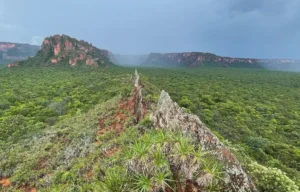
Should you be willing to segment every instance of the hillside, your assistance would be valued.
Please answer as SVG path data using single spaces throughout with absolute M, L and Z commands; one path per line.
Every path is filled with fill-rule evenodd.
M 109 52 L 106 50 L 102 50 L 95 47 L 91 44 L 81 40 L 80 41 L 74 38 L 72 38 L 66 35 L 55 35 L 44 39 L 41 49 L 36 55 L 35 57 L 22 61 L 15 62 L 8 64 L 8 67 L 25 66 L 40 66 L 63 65 L 77 66 L 79 65 L 96 66 L 94 67 L 102 66 L 106 66 L 109 62 Z
M 6 64 L 14 61 L 28 59 L 26 58 L 31 57 L 33 56 L 40 50 L 40 46 L 25 44 L 18 43 L 0 42 L 0 64 Z
M 6 68 L 0 70 L 0 111 L 0 158 L 0 174 L 0 191 L 103 191 L 107 192 L 154 191 L 225 191 L 264 191 L 298 192 L 299 180 L 299 168 L 298 164 L 299 142 L 297 138 L 299 131 L 298 97 L 300 92 L 293 88 L 299 86 L 299 75 L 286 73 L 260 70 L 210 68 L 170 70 L 162 69 L 139 69 L 142 75 L 133 75 L 133 69 L 114 66 L 105 69 L 93 68 L 57 67 L 39 68 Z
M 66 117 L 53 126 L 44 125 L 42 129 L 42 122 L 30 125 L 30 121 L 26 122 L 26 117 L 16 116 L 12 126 L 21 124 L 27 128 L 31 127 L 34 138 L 30 139 L 30 135 L 18 132 L 13 133 L 19 138 L 9 136 L 7 127 L 0 127 L 6 135 L 2 136 L 2 148 L 0 154 L 8 157 L 0 160 L 1 182 L 3 189 L 11 191 L 18 189 L 22 191 L 60 191 L 65 190 L 78 191 L 106 191 L 110 192 L 127 191 L 183 191 L 188 192 L 195 189 L 203 191 L 219 190 L 223 188 L 227 191 L 237 189 L 241 191 L 255 191 L 255 186 L 244 171 L 237 159 L 199 119 L 174 103 L 166 92 L 162 91 L 156 107 L 156 101 L 144 97 L 155 91 L 148 82 L 145 91 L 137 71 L 133 79 L 126 78 L 126 70 L 124 74 L 113 80 L 107 80 L 106 84 L 115 81 L 123 82 L 113 85 L 121 85 L 125 88 L 132 88 L 132 91 L 124 90 L 122 94 L 108 99 L 92 108 L 87 112 L 82 113 L 78 112 L 71 117 Z M 179 123 L 180 128 L 175 125 Z M 6 119 L 4 123 L 10 121 Z

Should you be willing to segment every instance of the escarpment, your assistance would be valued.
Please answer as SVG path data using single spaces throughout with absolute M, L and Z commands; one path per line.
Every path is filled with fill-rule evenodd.
M 219 56 L 215 54 L 211 53 L 199 52 L 184 52 L 182 53 L 150 53 L 147 59 L 143 63 L 144 66 L 165 67 L 188 67 L 192 68 L 205 66 L 210 67 L 210 66 L 219 67 L 247 68 L 263 68 L 275 70 L 292 71 L 300 71 L 299 63 L 300 65 L 300 60 L 294 59 L 268 59 L 246 58 L 240 58 Z
M 185 52 L 183 53 L 151 53 L 148 57 L 144 64 L 144 65 L 148 66 L 169 67 L 193 67 L 207 66 L 230 67 L 236 67 L 257 68 L 261 68 L 260 63 L 258 59 L 246 58 L 242 58 L 224 57 L 216 55 L 211 53 L 195 52 Z

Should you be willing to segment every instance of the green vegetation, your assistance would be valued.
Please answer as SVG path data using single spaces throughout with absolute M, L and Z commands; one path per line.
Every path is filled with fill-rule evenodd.
M 204 175 L 205 180 L 201 180 L 202 188 L 217 192 L 224 179 L 223 165 L 209 154 L 201 151 L 201 146 L 191 137 L 182 133 L 151 129 L 149 119 L 145 118 L 140 124 L 135 125 L 130 109 L 120 107 L 131 93 L 132 85 L 129 74 L 126 69 L 116 68 L 106 71 L 91 69 L 50 68 L 42 69 L 25 68 L 7 69 L 1 72 L 9 79 L 5 82 L 18 82 L 24 80 L 19 84 L 14 84 L 20 91 L 17 95 L 25 97 L 28 101 L 23 103 L 24 107 L 14 115 L 8 116 L 11 107 L 15 109 L 14 104 L 22 101 L 18 100 L 14 103 L 2 102 L 4 117 L 1 122 L 1 131 L 7 135 L 1 138 L 0 156 L 5 158 L 0 159 L 1 177 L 9 178 L 11 185 L 3 188 L 7 191 L 18 191 L 38 189 L 40 191 L 139 191 L 159 190 L 167 188 L 171 190 L 179 183 L 184 186 L 185 171 L 190 169 L 194 171 L 194 176 Z M 82 105 L 66 107 L 62 107 L 56 102 L 56 98 L 65 98 L 63 91 L 68 91 L 69 96 L 85 94 L 89 95 L 90 100 L 84 100 Z M 32 87 L 39 93 L 39 97 L 27 97 L 33 93 L 24 94 L 22 91 L 38 79 L 50 83 L 44 86 L 46 90 L 51 90 L 50 84 L 57 85 L 55 93 L 41 94 L 38 86 Z M 88 81 L 95 86 L 99 83 L 104 90 L 96 92 L 99 98 L 92 100 L 94 92 L 81 86 Z M 123 131 L 118 135 L 115 124 L 120 121 L 116 116 L 127 117 L 122 123 Z M 58 118 L 49 124 L 47 120 L 42 118 L 34 119 L 37 114 Z M 29 115 L 22 110 L 27 107 L 27 103 L 38 107 L 26 110 L 35 114 Z M 43 98 L 50 99 L 46 106 L 40 107 L 38 101 Z M 71 89 L 65 86 L 66 82 L 61 84 L 62 80 L 67 80 L 74 85 Z M 31 77 L 29 81 L 25 77 L 17 78 L 13 74 L 24 75 Z M 175 170 L 179 176 L 176 181 L 172 178 L 172 174 Z M 42 107 L 53 111 L 44 114 Z M 76 94 L 70 94 L 72 89 L 76 89 Z M 62 85 L 65 90 L 60 92 Z M 76 73 L 76 78 L 71 78 Z M 24 82 L 29 85 L 24 86 Z
M 184 186 L 185 170 L 191 169 L 192 177 L 197 177 L 202 189 L 210 191 L 219 191 L 225 179 L 223 164 L 212 157 L 209 152 L 204 153 L 198 143 L 189 135 L 179 132 L 153 129 L 149 116 L 150 111 L 139 124 L 135 126 L 131 111 L 124 106 L 132 92 L 132 79 L 133 69 L 111 66 L 105 69 L 86 67 L 46 67 L 30 68 L 23 67 L 0 70 L 0 179 L 8 177 L 12 185 L 0 188 L 6 191 L 24 191 L 36 188 L 40 191 L 154 191 L 174 189 L 179 185 Z M 170 93 L 171 97 L 189 111 L 198 115 L 201 119 L 227 146 L 231 148 L 253 178 L 259 191 L 297 192 L 300 185 L 300 144 L 299 140 L 300 128 L 299 98 L 300 74 L 261 70 L 218 68 L 184 69 L 177 70 L 141 68 L 142 82 L 145 86 L 144 100 L 154 106 L 158 99 L 160 90 L 163 89 Z M 116 130 L 120 123 L 122 128 Z M 179 179 L 173 176 L 179 174 Z
M 298 188 L 292 180 L 287 177 L 284 173 L 278 169 L 274 168 L 267 168 L 256 163 L 253 163 L 249 165 L 249 170 L 252 175 L 253 175 L 256 181 L 258 189 L 261 191 L 268 191 L 279 192 L 283 191 L 290 192 L 294 192 L 298 191 Z
M 124 80 L 127 74 L 129 80 L 129 74 L 118 72 L 118 70 L 111 69 L 107 71 L 99 70 L 92 68 L 58 68 L 54 67 L 45 69 L 41 68 L 25 68 L 5 69 L 1 70 L 0 81 L 0 129 L 1 131 L 0 140 L 14 142 L 27 133 L 32 132 L 32 133 L 44 128 L 48 125 L 53 125 L 59 120 L 70 117 L 80 111 L 85 112 L 97 104 L 105 101 L 121 93 L 121 91 L 131 89 L 131 84 Z
M 180 69 L 176 70 L 152 69 L 138 69 L 144 75 L 146 80 L 154 84 L 157 88 L 166 90 L 171 96 L 177 102 L 199 116 L 202 121 L 211 129 L 233 143 L 241 146 L 250 157 L 264 165 L 281 169 L 296 182 L 300 186 L 300 121 L 299 103 L 300 93 L 300 73 L 279 72 L 263 70 L 240 69 L 230 68 L 203 68 L 199 69 Z

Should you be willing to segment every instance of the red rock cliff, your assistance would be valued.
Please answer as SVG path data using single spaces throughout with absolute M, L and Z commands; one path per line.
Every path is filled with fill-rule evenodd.
M 70 37 L 66 35 L 55 35 L 44 39 L 41 49 L 34 57 L 29 60 L 22 61 L 17 63 L 19 67 L 25 65 L 38 66 L 61 65 L 61 64 L 74 66 L 79 65 L 86 65 L 98 67 L 100 65 L 104 65 L 108 64 L 109 60 L 109 52 L 106 50 L 102 50 L 95 47 L 91 44 L 87 42 L 78 40 Z M 15 66 L 14 64 L 9 66 Z
M 81 63 L 92 66 L 97 66 L 106 62 L 108 59 L 109 52 L 105 50 L 101 50 L 84 41 L 79 41 L 75 39 L 65 35 L 57 35 L 50 37 L 46 38 L 43 42 L 42 49 L 43 54 L 46 55 L 50 53 L 53 56 L 49 62 L 52 64 L 57 64 L 61 62 L 61 61 L 65 61 L 69 64 L 73 66 L 78 65 L 76 64 Z

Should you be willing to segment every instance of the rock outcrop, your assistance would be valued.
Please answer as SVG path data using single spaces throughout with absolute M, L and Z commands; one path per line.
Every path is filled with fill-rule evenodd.
M 134 114 L 136 122 L 138 122 L 143 118 L 144 114 L 143 102 L 142 93 L 142 86 L 140 82 L 140 77 L 137 71 L 138 70 L 135 70 L 135 74 L 134 91 Z
M 201 121 L 196 115 L 191 114 L 187 113 L 175 102 L 173 102 L 167 92 L 162 91 L 160 97 L 156 110 L 152 113 L 150 118 L 156 128 L 166 129 L 171 130 L 179 130 L 184 133 L 193 135 L 198 143 L 201 144 L 202 150 L 212 152 L 215 157 L 222 162 L 223 162 L 226 170 L 226 186 L 224 187 L 224 191 L 235 191 L 240 192 L 251 191 L 255 191 L 255 187 L 246 174 L 238 161 L 228 148 L 225 147 L 219 140 Z
M 98 66 L 100 64 L 104 64 L 108 59 L 109 52 L 106 50 L 101 50 L 84 41 L 79 41 L 75 39 L 65 35 L 54 35 L 56 36 L 49 37 L 44 40 L 42 46 L 42 52 L 45 56 L 50 54 L 51 52 L 52 56 L 50 63 L 55 64 L 66 60 L 69 65 L 75 66 L 80 62 L 86 65 L 94 66 Z
M 81 40 L 81 41 L 70 37 L 66 35 L 55 35 L 44 39 L 41 49 L 36 55 L 36 56 L 27 60 L 21 62 L 17 62 L 18 66 L 26 65 L 39 66 L 43 66 L 56 65 L 61 64 L 74 66 L 81 65 L 95 66 L 97 67 L 101 65 L 105 65 L 109 63 L 109 51 L 99 49 L 95 47 L 91 44 Z

